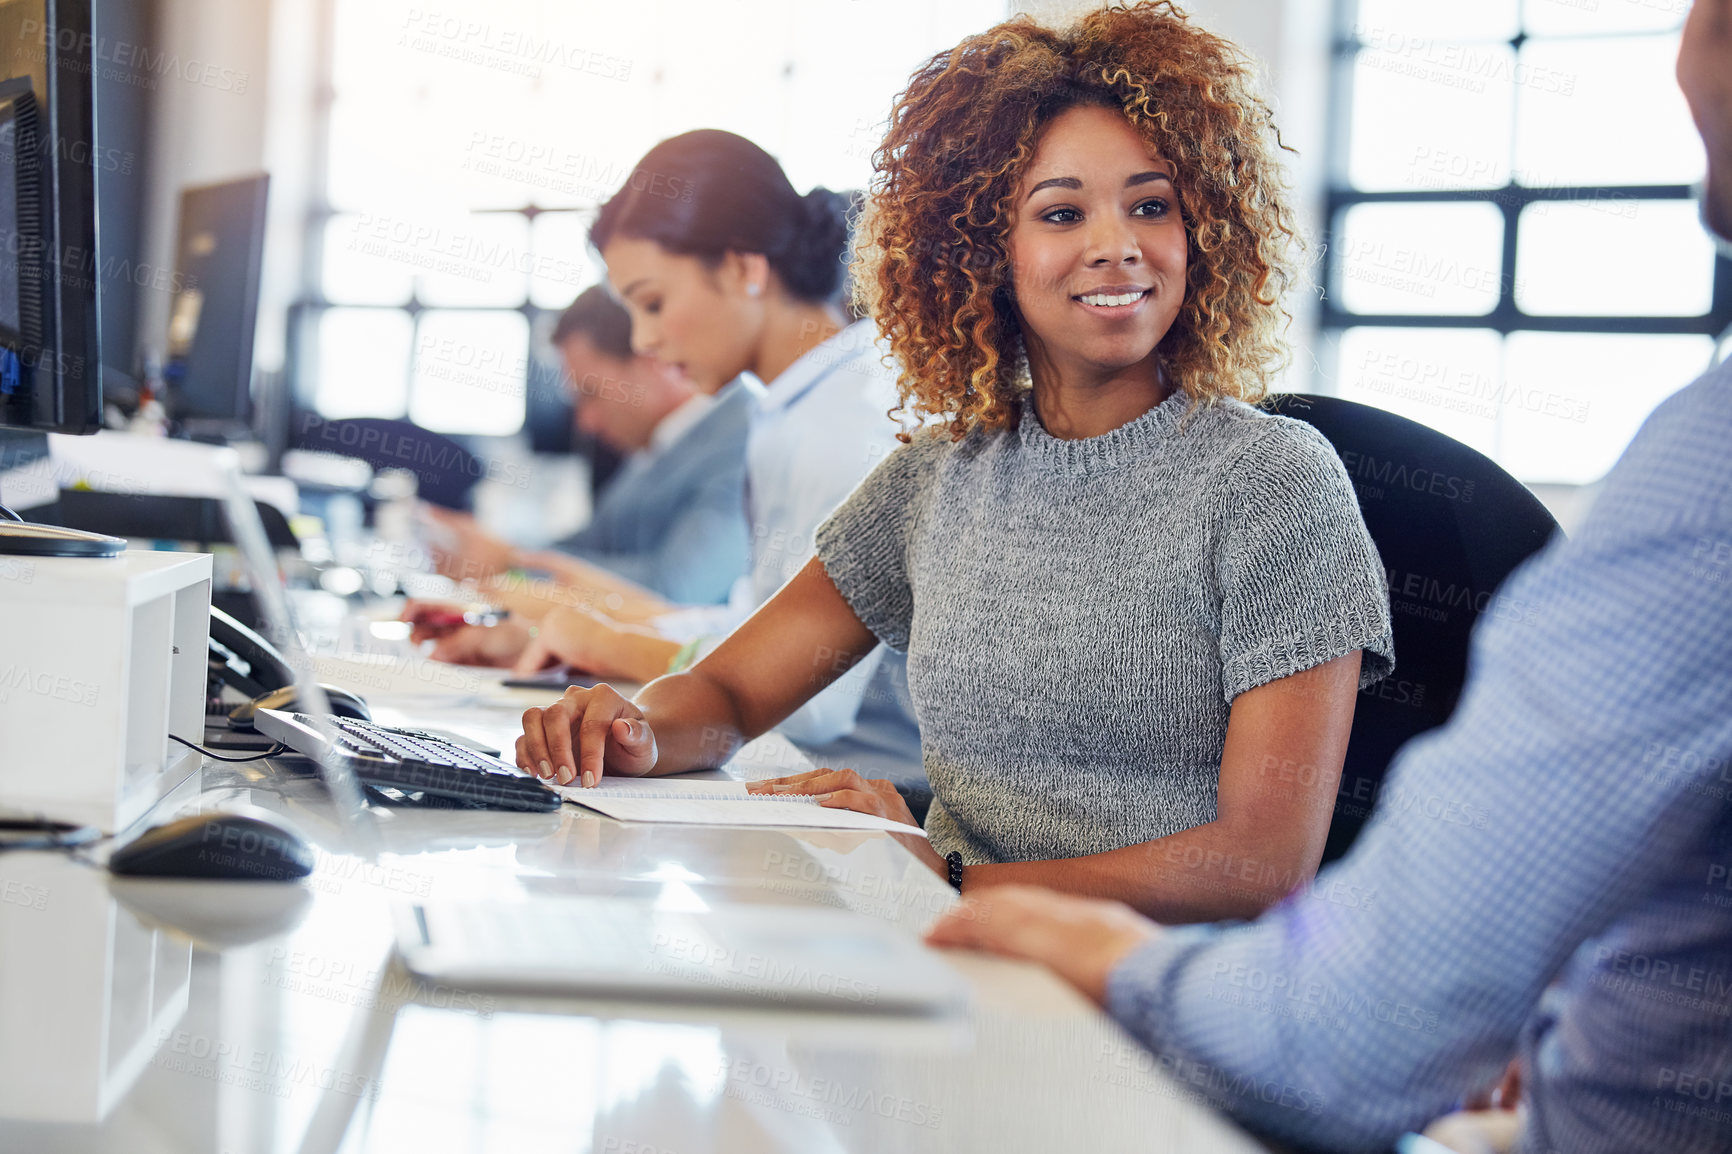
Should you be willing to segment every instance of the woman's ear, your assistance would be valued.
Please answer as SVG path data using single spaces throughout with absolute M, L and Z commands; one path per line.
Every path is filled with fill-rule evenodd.
M 767 295 L 770 285 L 771 270 L 766 256 L 760 253 L 730 251 L 723 256 L 717 271 L 719 285 L 724 293 L 761 299 Z

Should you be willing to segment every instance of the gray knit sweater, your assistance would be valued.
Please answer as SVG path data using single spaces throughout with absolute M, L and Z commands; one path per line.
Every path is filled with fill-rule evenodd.
M 845 599 L 881 642 L 905 653 L 927 772 L 935 794 L 926 828 L 938 853 L 960 850 L 967 863 L 1075 857 L 1159 838 L 1211 821 L 1231 701 L 1252 688 L 1363 648 L 1362 685 L 1386 676 L 1394 663 L 1386 582 L 1345 472 L 1329 443 L 1308 425 L 1232 402 L 1196 409 L 1179 392 L 1142 416 L 1099 437 L 1066 441 L 1047 434 L 1027 399 L 1016 429 L 950 441 L 944 432 L 925 432 L 887 458 L 818 531 L 817 554 Z

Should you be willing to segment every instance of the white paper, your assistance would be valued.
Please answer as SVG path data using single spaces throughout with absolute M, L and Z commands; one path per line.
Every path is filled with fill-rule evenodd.
M 728 826 L 781 826 L 924 834 L 919 827 L 868 814 L 818 805 L 815 798 L 749 794 L 743 781 L 604 777 L 595 787 L 553 786 L 566 799 L 620 820 Z

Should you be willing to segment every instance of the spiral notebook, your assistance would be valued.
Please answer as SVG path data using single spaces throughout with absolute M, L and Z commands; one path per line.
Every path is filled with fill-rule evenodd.
M 924 834 L 920 827 L 858 812 L 822 806 L 813 797 L 750 795 L 743 781 L 696 780 L 688 778 L 605 778 L 594 787 L 555 786 L 556 791 L 569 801 L 623 821 L 740 826 L 777 826 Z

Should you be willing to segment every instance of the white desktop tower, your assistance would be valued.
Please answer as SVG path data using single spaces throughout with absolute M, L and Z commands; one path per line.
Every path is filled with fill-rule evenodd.
M 13 817 L 26 813 L 118 832 L 137 820 L 152 804 L 198 768 L 200 755 L 167 739 L 169 734 L 202 742 L 212 564 L 209 554 L 128 551 L 115 558 L 44 558 L 0 556 L 0 814 Z

